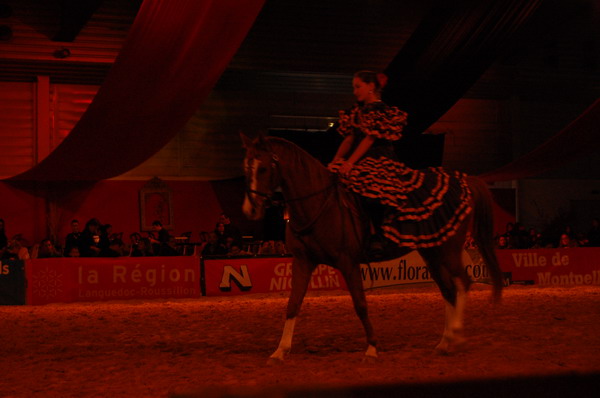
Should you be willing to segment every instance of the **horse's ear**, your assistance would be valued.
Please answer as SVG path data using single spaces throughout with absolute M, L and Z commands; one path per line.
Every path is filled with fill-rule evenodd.
M 266 132 L 262 131 L 259 131 L 255 140 L 255 145 L 260 148 L 266 148 L 267 146 L 266 140 L 265 139 L 267 135 Z
M 252 145 L 253 147 L 253 142 L 252 138 L 248 137 L 243 131 L 240 131 L 240 135 L 243 145 L 244 148 L 250 148 Z

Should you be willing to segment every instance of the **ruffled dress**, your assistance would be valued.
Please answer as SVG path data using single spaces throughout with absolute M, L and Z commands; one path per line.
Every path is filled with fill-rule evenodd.
M 355 136 L 350 154 L 366 135 L 374 136 L 375 140 L 370 148 L 360 160 L 356 162 L 348 175 L 339 175 L 341 181 L 347 189 L 364 197 L 378 200 L 386 209 L 381 228 L 385 237 L 400 246 L 416 249 L 438 246 L 455 234 L 461 223 L 471 211 L 470 196 L 465 174 L 447 171 L 440 167 L 432 167 L 420 170 L 411 169 L 399 162 L 395 154 L 393 143 L 402 137 L 402 130 L 406 124 L 407 113 L 379 101 L 361 106 L 356 106 L 348 111 L 340 111 L 338 132 L 344 136 L 351 134 Z M 329 169 L 337 173 L 343 161 L 341 160 L 330 164 Z

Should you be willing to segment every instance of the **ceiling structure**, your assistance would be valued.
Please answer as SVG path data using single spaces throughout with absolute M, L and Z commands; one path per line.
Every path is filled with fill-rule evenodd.
M 348 97 L 348 78 L 358 69 L 384 70 L 408 40 L 437 0 L 370 0 L 357 2 L 344 0 L 310 0 L 301 2 L 290 0 L 267 1 L 246 38 L 215 87 L 215 92 L 242 91 L 256 93 L 276 93 L 294 103 L 293 109 L 269 115 L 271 120 L 278 117 L 279 125 L 306 123 L 306 115 L 316 114 L 308 104 L 297 105 L 306 97 L 326 96 L 338 99 Z M 545 0 L 530 22 L 517 33 L 513 42 L 465 94 L 463 98 L 499 100 L 521 99 L 568 109 L 557 121 L 557 128 L 546 133 L 549 138 L 600 96 L 600 5 L 594 0 Z M 52 1 L 24 0 L 20 1 L 0 0 L 0 4 L 25 12 L 24 23 L 38 32 L 43 32 L 48 41 L 36 44 L 33 38 L 23 45 L 15 38 L 24 32 L 11 32 L 13 37 L 0 43 L 0 81 L 35 81 L 37 75 L 47 75 L 53 83 L 101 85 L 121 47 L 141 1 L 111 0 L 84 2 L 73 0 Z M 599 178 L 593 166 L 600 163 L 593 159 L 574 168 L 555 172 L 554 176 L 564 177 Z M 48 52 L 31 55 L 37 49 L 52 46 L 58 50 L 71 49 L 68 57 L 60 58 L 62 53 Z M 523 151 L 533 149 L 540 139 L 539 135 L 529 141 L 523 139 Z

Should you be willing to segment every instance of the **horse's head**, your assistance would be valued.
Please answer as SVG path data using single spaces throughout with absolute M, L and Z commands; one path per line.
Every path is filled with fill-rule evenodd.
M 246 151 L 246 155 L 244 161 L 246 184 L 246 192 L 243 206 L 243 210 L 246 216 L 252 220 L 258 220 L 263 218 L 265 211 L 265 207 L 270 204 L 273 194 L 280 184 L 281 180 L 277 155 L 273 153 L 268 142 L 261 136 L 253 140 L 242 133 L 241 135 Z

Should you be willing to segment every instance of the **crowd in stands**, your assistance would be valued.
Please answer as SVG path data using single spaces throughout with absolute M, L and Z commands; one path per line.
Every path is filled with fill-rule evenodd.
M 600 222 L 598 218 L 593 218 L 590 227 L 587 232 L 576 232 L 570 225 L 564 225 L 558 228 L 553 228 L 540 232 L 534 228 L 528 228 L 519 223 L 507 223 L 505 231 L 496 235 L 495 240 L 497 249 L 528 249 L 551 248 L 593 247 L 600 247 Z M 472 241 L 468 243 L 472 246 Z
M 0 219 L 0 260 L 63 257 L 112 257 L 175 256 L 184 254 L 205 256 L 252 256 L 257 255 L 280 256 L 288 254 L 283 241 L 248 241 L 242 238 L 242 234 L 226 214 L 221 214 L 213 231 L 201 231 L 197 242 L 190 242 L 191 232 L 178 237 L 172 236 L 163 226 L 161 222 L 157 220 L 152 223 L 152 231 L 131 233 L 129 237 L 129 243 L 123 242 L 122 233 L 113 233 L 111 224 L 102 224 L 98 219 L 93 218 L 87 221 L 82 232 L 78 220 L 74 219 L 70 224 L 71 231 L 61 243 L 48 238 L 30 247 L 21 234 L 13 235 L 9 240 L 6 234 L 4 219 Z M 600 247 L 600 222 L 598 218 L 594 218 L 588 231 L 577 233 L 568 225 L 559 230 L 539 232 L 534 228 L 527 228 L 519 223 L 507 223 L 505 232 L 495 235 L 496 249 L 523 249 L 589 247 Z M 472 239 L 468 239 L 465 247 L 472 249 L 476 248 Z
M 191 242 L 191 231 L 176 237 L 170 234 L 157 219 L 152 222 L 152 231 L 130 233 L 129 243 L 124 242 L 122 233 L 113 233 L 111 224 L 103 224 L 96 218 L 88 219 L 82 231 L 78 219 L 71 220 L 70 231 L 61 243 L 48 238 L 43 239 L 40 243 L 30 246 L 20 233 L 7 239 L 4 220 L 0 218 L 0 260 L 20 259 L 18 260 L 61 257 L 114 257 L 129 256 L 133 257 L 193 255 L 208 256 L 278 255 L 287 255 L 285 244 L 281 241 L 249 242 L 243 239 L 241 231 L 234 225 L 226 214 L 221 214 L 213 231 L 199 232 L 199 241 Z

